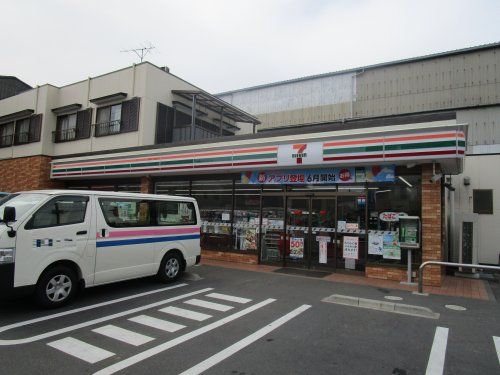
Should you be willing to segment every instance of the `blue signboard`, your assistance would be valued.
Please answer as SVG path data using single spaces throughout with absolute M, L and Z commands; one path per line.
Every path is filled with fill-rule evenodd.
M 389 165 L 387 166 L 353 167 L 321 169 L 287 170 L 255 171 L 247 172 L 242 172 L 241 182 L 247 184 L 329 184 L 352 183 L 377 182 L 394 182 L 395 178 L 395 165 Z

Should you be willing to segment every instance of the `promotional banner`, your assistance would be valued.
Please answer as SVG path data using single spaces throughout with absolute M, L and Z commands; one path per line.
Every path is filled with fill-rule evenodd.
M 388 166 L 356 167 L 341 168 L 319 169 L 289 170 L 263 171 L 259 171 L 243 172 L 241 176 L 241 182 L 245 184 L 336 184 L 362 182 L 394 182 L 395 165 Z

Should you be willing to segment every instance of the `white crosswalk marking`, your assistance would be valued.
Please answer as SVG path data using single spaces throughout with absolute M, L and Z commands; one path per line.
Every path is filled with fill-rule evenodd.
M 233 302 L 244 304 L 251 302 L 252 300 L 250 299 L 239 297 L 228 295 L 217 293 L 211 293 L 206 295 L 207 297 Z
M 212 317 L 211 315 L 201 313 L 189 310 L 171 306 L 164 308 L 159 310 L 159 311 L 173 315 L 179 316 L 185 318 L 198 321 L 203 321 Z
M 445 359 L 449 328 L 440 327 L 436 327 L 435 335 L 428 362 L 427 370 L 426 371 L 426 375 L 441 375 L 443 374 Z
M 196 306 L 223 312 L 227 311 L 233 308 L 232 306 L 224 305 L 222 304 L 205 301 L 198 299 L 192 299 L 184 302 L 184 303 Z
M 130 321 L 161 330 L 169 332 L 175 332 L 186 327 L 183 325 L 160 319 L 145 315 L 139 315 L 139 316 L 128 319 Z
M 107 325 L 92 330 L 93 332 L 115 339 L 135 346 L 139 346 L 151 341 L 155 339 L 154 338 L 147 336 L 125 329 L 112 325 Z
M 500 337 L 493 336 L 493 339 L 496 350 L 499 363 L 500 366 Z
M 105 350 L 95 346 L 91 345 L 79 340 L 75 339 L 71 337 L 68 337 L 46 344 L 65 353 L 78 358 L 92 364 L 115 355 L 113 353 Z

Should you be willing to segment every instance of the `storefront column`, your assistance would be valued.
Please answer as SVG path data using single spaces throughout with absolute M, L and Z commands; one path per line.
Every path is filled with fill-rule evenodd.
M 152 177 L 146 176 L 142 177 L 141 178 L 141 193 L 148 194 L 152 194 L 154 191 L 154 184 L 151 178 Z
M 441 261 L 443 259 L 442 246 L 442 213 L 441 190 L 441 181 L 431 182 L 430 180 L 434 173 L 432 164 L 422 165 L 422 262 L 433 260 Z M 440 286 L 442 282 L 443 273 L 440 266 L 427 266 L 424 272 L 423 281 L 424 285 L 435 286 Z M 436 173 L 438 173 L 438 166 L 436 166 Z

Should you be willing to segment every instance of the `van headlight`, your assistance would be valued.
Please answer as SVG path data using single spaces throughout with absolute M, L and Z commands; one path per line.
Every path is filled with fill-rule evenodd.
M 0 248 L 0 264 L 7 264 L 12 263 L 14 262 L 15 250 L 14 248 Z

